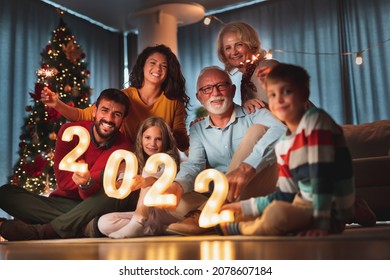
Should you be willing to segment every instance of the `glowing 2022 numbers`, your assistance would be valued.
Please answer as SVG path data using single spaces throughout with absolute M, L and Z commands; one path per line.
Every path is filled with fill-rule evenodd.
M 199 219 L 199 226 L 205 228 L 211 227 L 216 225 L 222 222 L 229 222 L 234 221 L 234 215 L 233 211 L 229 210 L 224 210 L 219 213 L 220 208 L 226 199 L 228 192 L 228 182 L 226 176 L 221 172 L 215 169 L 206 169 L 200 173 L 196 178 L 194 186 L 194 190 L 201 193 L 209 191 L 209 183 L 214 180 L 214 189 L 211 195 L 201 213 Z
M 228 183 L 225 175 L 214 169 L 208 169 L 203 171 L 196 177 L 194 189 L 198 192 L 207 192 L 210 181 L 214 181 L 214 190 L 201 213 L 199 221 L 199 226 L 206 228 L 211 227 L 219 223 L 233 221 L 234 219 L 233 212 L 229 210 L 218 212 L 226 198 L 228 191 Z M 133 177 L 137 174 L 138 166 L 138 162 L 136 157 L 132 152 L 125 150 L 117 150 L 109 156 L 104 173 L 103 182 L 104 190 L 109 197 L 120 199 L 127 197 L 131 192 L 131 186 L 133 182 Z M 159 166 L 164 164 L 164 171 L 160 178 L 155 182 L 144 198 L 144 205 L 149 206 L 176 205 L 176 196 L 172 194 L 162 194 L 173 181 L 176 175 L 177 169 L 176 162 L 167 154 L 163 153 L 159 153 L 149 157 L 148 161 L 146 162 L 145 169 L 148 173 L 156 173 Z M 89 166 L 85 163 L 77 163 L 76 161 L 88 148 L 90 141 L 90 136 L 88 130 L 80 126 L 73 126 L 66 129 L 63 134 L 62 141 L 71 141 L 76 134 L 79 138 L 79 142 L 77 146 L 62 159 L 59 165 L 59 169 L 64 170 L 86 172 Z M 126 165 L 123 181 L 119 188 L 116 187 L 116 178 L 119 165 L 125 159 Z
M 126 198 L 131 192 L 131 187 L 133 183 L 133 177 L 137 174 L 138 166 L 138 161 L 134 153 L 121 149 L 120 149 L 113 152 L 110 156 L 108 160 L 104 171 L 103 184 L 105 192 L 107 196 L 115 198 L 120 199 Z M 118 189 L 116 186 L 116 181 L 119 165 L 124 159 L 126 164 L 123 181 Z
M 147 206 L 161 206 L 163 205 L 172 206 L 176 205 L 177 199 L 174 194 L 163 194 L 164 192 L 169 186 L 173 181 L 176 175 L 177 167 L 175 162 L 172 157 L 167 154 L 163 153 L 158 153 L 149 157 L 145 165 L 145 171 L 151 174 L 153 173 L 157 173 L 160 165 L 164 164 L 164 172 L 152 186 L 146 194 L 144 198 L 144 204 Z
M 65 170 L 73 172 L 77 171 L 82 172 L 86 172 L 88 169 L 88 164 L 84 163 L 79 163 L 75 161 L 88 149 L 90 142 L 90 137 L 89 133 L 87 129 L 81 126 L 73 126 L 65 129 L 61 139 L 64 141 L 68 142 L 72 140 L 74 135 L 76 135 L 79 137 L 79 141 L 76 147 L 75 147 L 60 161 L 59 166 L 59 170 Z

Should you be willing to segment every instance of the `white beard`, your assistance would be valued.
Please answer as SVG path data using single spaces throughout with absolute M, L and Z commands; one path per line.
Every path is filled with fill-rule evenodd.
M 212 114 L 218 115 L 223 114 L 230 108 L 233 103 L 233 101 L 231 98 L 223 97 L 211 97 L 210 99 L 205 102 L 204 103 L 203 105 L 208 112 Z M 223 100 L 223 103 L 220 105 L 212 105 L 211 101 L 215 101 L 218 100 Z

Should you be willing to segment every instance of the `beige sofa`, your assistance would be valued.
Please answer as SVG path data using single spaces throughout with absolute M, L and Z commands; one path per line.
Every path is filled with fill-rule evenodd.
M 343 125 L 344 134 L 353 159 L 353 165 L 354 169 L 357 195 L 366 200 L 377 216 L 378 220 L 383 220 L 390 221 L 390 120 L 384 120 L 357 125 Z

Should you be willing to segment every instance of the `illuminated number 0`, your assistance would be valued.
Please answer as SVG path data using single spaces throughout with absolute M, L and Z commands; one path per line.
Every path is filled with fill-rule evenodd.
M 113 152 L 110 156 L 108 160 L 104 171 L 103 184 L 105 192 L 107 196 L 115 198 L 120 199 L 126 198 L 131 192 L 131 187 L 133 183 L 133 177 L 137 174 L 138 166 L 138 162 L 136 156 L 131 151 L 120 149 Z M 125 160 L 126 166 L 122 183 L 118 189 L 116 186 L 116 181 L 118 169 L 120 164 L 122 160 Z
M 220 208 L 226 199 L 228 192 L 228 182 L 226 176 L 221 172 L 214 169 L 206 169 L 200 173 L 196 178 L 194 186 L 194 190 L 201 193 L 209 191 L 209 183 L 214 180 L 214 189 L 212 193 L 200 215 L 199 220 L 199 226 L 205 228 L 211 227 L 216 225 L 222 222 L 227 222 L 234 221 L 233 211 L 229 210 L 224 210 L 219 213 Z
M 173 194 L 163 194 L 164 192 L 169 186 L 173 181 L 176 175 L 177 169 L 176 163 L 172 157 L 167 154 L 163 153 L 158 153 L 149 157 L 145 165 L 145 171 L 151 174 L 157 173 L 158 167 L 162 164 L 164 164 L 164 172 L 152 186 L 146 194 L 144 198 L 144 204 L 147 206 L 156 206 L 165 205 L 172 206 L 176 205 L 177 197 Z
M 72 140 L 74 135 L 78 135 L 79 139 L 78 145 L 71 150 L 59 163 L 59 169 L 74 172 L 76 171 L 85 172 L 88 170 L 88 164 L 84 163 L 77 163 L 76 160 L 88 149 L 90 141 L 90 136 L 88 130 L 81 126 L 73 126 L 65 129 L 61 139 L 64 141 L 68 142 Z

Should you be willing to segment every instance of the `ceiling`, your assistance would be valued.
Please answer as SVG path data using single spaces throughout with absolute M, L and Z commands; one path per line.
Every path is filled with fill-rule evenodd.
M 197 9 L 198 13 L 196 20 L 199 20 L 199 10 L 206 15 L 217 13 L 226 10 L 230 10 L 242 6 L 265 1 L 265 0 L 252 1 L 238 0 L 201 0 L 197 1 L 165 0 L 49 0 L 41 0 L 45 2 L 60 8 L 70 13 L 73 12 L 84 17 L 86 17 L 97 23 L 118 31 L 133 31 L 134 27 L 131 21 L 132 15 L 138 14 L 148 10 L 153 9 L 157 6 L 163 6 L 170 5 L 171 9 L 173 3 L 178 3 L 180 4 L 177 9 L 181 9 L 185 3 L 191 6 L 193 6 Z M 185 17 L 189 14 L 185 11 L 183 11 Z M 185 21 L 181 24 L 192 23 L 191 21 L 185 22 Z M 201 15 L 200 19 L 204 17 Z

